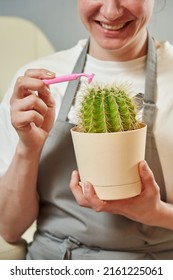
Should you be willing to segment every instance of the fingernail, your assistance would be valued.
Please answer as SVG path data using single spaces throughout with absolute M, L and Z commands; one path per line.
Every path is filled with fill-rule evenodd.
M 52 72 L 47 72 L 45 73 L 49 76 L 54 76 L 56 74 Z
M 143 172 L 147 171 L 148 168 L 147 163 L 144 159 L 140 164 L 142 169 L 142 171 L 145 171 Z
M 72 177 L 76 176 L 76 170 L 73 170 L 72 173 Z

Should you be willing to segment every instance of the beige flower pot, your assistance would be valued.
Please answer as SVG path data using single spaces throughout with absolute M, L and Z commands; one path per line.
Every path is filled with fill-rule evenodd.
M 109 133 L 85 133 L 77 132 L 75 126 L 71 131 L 76 158 L 82 186 L 85 181 L 90 181 L 93 185 L 96 193 L 101 200 L 112 200 L 128 198 L 140 194 L 141 190 L 141 182 L 138 170 L 138 163 L 144 159 L 146 138 L 146 125 L 141 124 L 141 128 L 132 131 Z

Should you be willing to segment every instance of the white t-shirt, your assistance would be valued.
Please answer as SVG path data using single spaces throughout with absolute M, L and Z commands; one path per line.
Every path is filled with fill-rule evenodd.
M 173 154 L 173 131 L 172 127 L 173 121 L 173 46 L 167 42 L 163 42 L 157 52 L 158 61 L 157 92 L 157 115 L 154 128 L 157 146 L 165 180 L 168 202 L 173 202 L 173 174 L 172 170 Z M 12 126 L 10 120 L 10 114 L 9 101 L 12 94 L 14 85 L 16 78 L 24 73 L 27 68 L 45 68 L 54 72 L 58 75 L 63 75 L 71 73 L 78 57 L 86 41 L 81 39 L 78 44 L 71 49 L 59 52 L 30 63 L 19 70 L 14 79 L 9 89 L 0 106 L 0 151 L 0 174 L 3 174 L 8 167 L 13 157 L 18 139 L 18 135 Z M 145 79 L 145 67 L 146 57 L 139 58 L 131 61 L 119 62 L 101 61 L 87 55 L 86 65 L 84 71 L 86 73 L 96 73 L 93 82 L 109 83 L 111 82 L 122 83 L 127 82 L 131 84 L 131 89 L 132 95 L 136 95 L 138 93 L 144 93 Z M 51 93 L 54 97 L 56 102 L 56 118 L 68 83 L 58 83 L 60 84 L 51 85 Z M 74 105 L 69 113 L 69 121 L 75 124 L 75 107 Z M 77 105 L 80 99 L 76 98 L 76 103 Z M 85 78 L 81 78 L 81 82 L 86 80 Z

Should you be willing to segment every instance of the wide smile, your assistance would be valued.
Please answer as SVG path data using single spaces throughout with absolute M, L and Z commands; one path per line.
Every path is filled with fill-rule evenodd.
M 123 29 L 129 25 L 131 21 L 126 22 L 122 23 L 112 24 L 99 21 L 96 21 L 97 23 L 105 32 L 112 33 L 123 30 Z
M 127 24 L 125 23 L 124 23 L 112 25 L 100 22 L 100 26 L 101 25 L 103 29 L 107 30 L 111 30 L 116 31 L 121 29 Z

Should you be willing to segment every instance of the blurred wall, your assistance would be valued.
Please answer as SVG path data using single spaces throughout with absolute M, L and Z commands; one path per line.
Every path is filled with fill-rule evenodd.
M 0 15 L 10 15 L 23 17 L 33 21 L 35 23 L 43 30 L 54 46 L 58 50 L 65 49 L 70 47 L 74 45 L 78 39 L 87 37 L 87 33 L 80 22 L 77 12 L 76 4 L 76 0 L 0 0 Z M 173 43 L 172 21 L 173 1 L 171 0 L 167 0 L 166 6 L 162 11 L 163 0 L 155 0 L 156 5 L 154 14 L 152 18 L 149 26 L 152 34 L 159 39 L 164 40 L 168 40 Z

